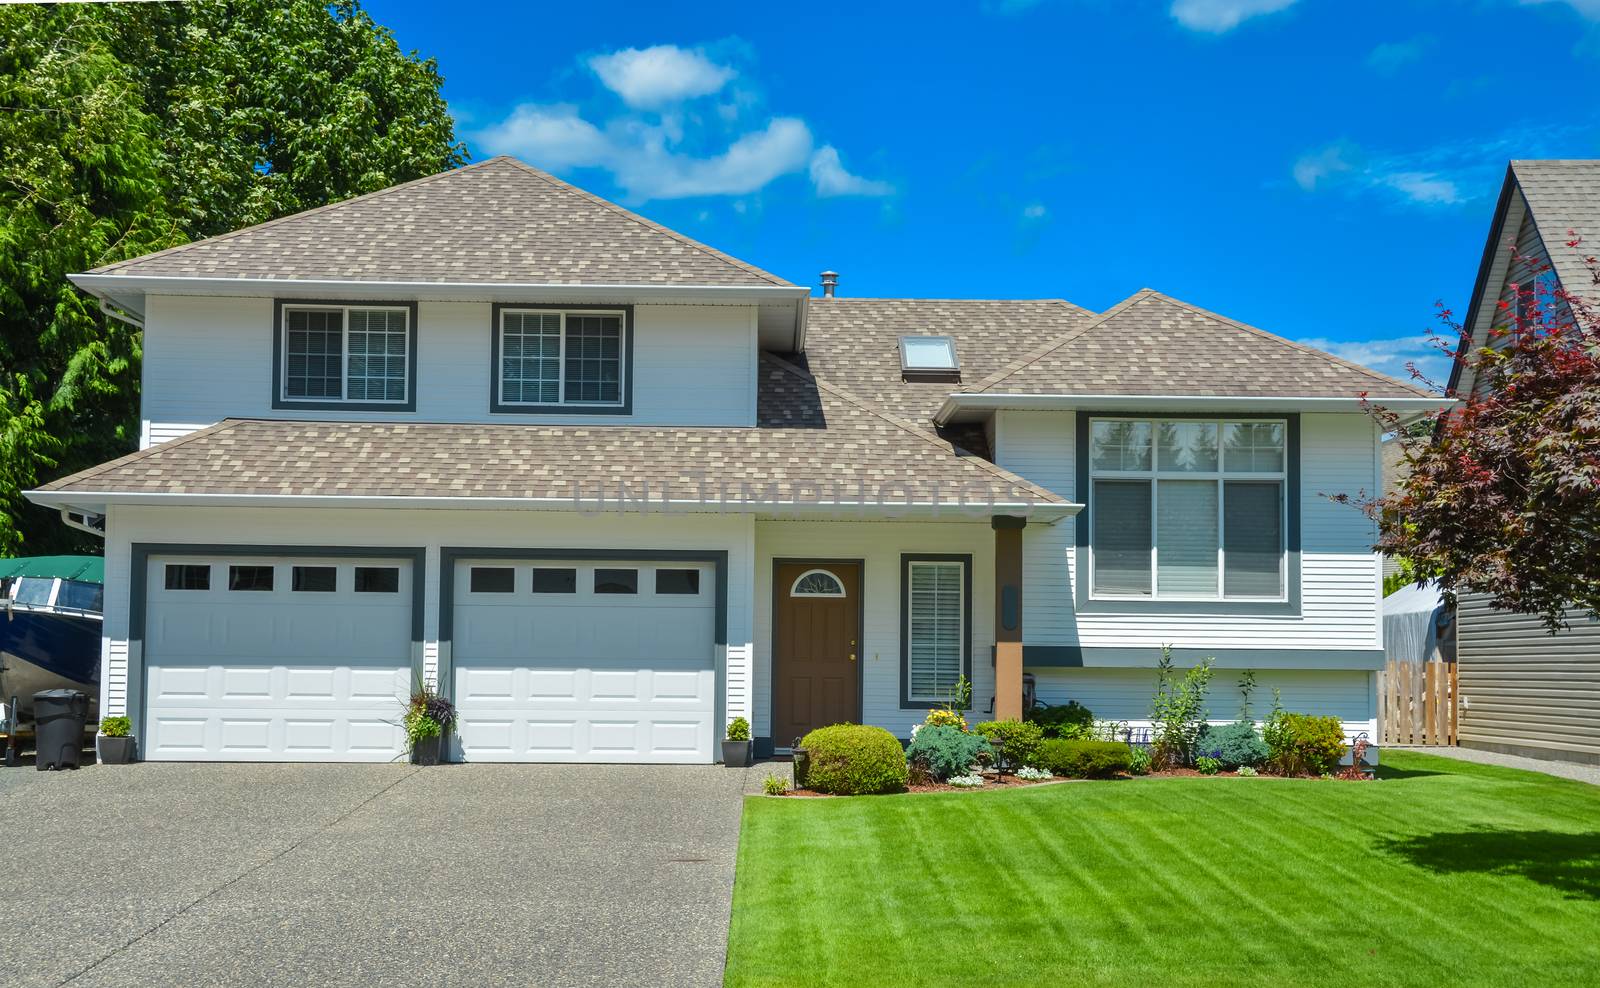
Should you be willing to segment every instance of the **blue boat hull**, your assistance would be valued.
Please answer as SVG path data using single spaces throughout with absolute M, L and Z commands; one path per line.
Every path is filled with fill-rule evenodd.
M 0 614 L 0 702 L 9 705 L 13 695 L 18 700 L 18 719 L 25 723 L 32 720 L 32 695 L 45 689 L 66 688 L 81 690 L 89 696 L 92 705 L 97 706 L 100 665 L 101 623 L 98 615 L 29 610 L 14 607 L 8 617 Z

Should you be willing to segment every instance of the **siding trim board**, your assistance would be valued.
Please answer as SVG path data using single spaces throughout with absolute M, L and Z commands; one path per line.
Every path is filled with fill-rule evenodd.
M 899 697 L 901 710 L 927 709 L 930 701 L 912 699 L 909 694 L 910 674 L 910 565 L 917 562 L 961 562 L 963 566 L 963 589 L 962 675 L 971 683 L 972 677 L 972 640 L 973 634 L 972 609 L 973 555 L 969 553 L 902 553 L 900 557 L 900 668 Z
M 206 556 L 352 558 L 394 559 L 410 563 L 412 568 L 410 617 L 411 659 L 414 677 L 423 675 L 423 622 L 425 606 L 425 549 L 418 547 L 370 546 L 312 546 L 249 544 L 240 545 L 222 544 L 151 543 L 135 542 L 130 547 L 126 712 L 134 724 L 132 733 L 141 749 L 145 744 L 145 702 L 147 670 L 143 646 L 146 629 L 149 560 L 151 556 Z
M 1195 666 L 1209 658 L 1215 660 L 1216 668 L 1239 669 L 1288 669 L 1379 670 L 1383 668 L 1385 654 L 1382 649 L 1332 649 L 1172 648 L 1174 664 L 1179 667 Z M 1160 649 L 1143 648 L 1028 645 L 1024 647 L 1024 668 L 1155 668 Z
M 491 305 L 490 384 L 490 412 L 495 414 L 606 415 L 629 416 L 633 410 L 634 359 L 634 305 L 522 303 L 496 302 Z M 502 313 L 507 311 L 534 310 L 556 312 L 577 312 L 588 311 L 621 313 L 622 320 L 621 403 L 616 405 L 599 405 L 579 403 L 561 403 L 542 405 L 516 403 L 509 404 L 501 402 L 501 353 Z M 557 372 L 565 377 L 565 366 L 560 366 Z
M 1300 616 L 1302 607 L 1301 568 L 1301 425 L 1299 413 L 1225 412 L 1149 412 L 1152 419 L 1179 419 L 1282 420 L 1286 422 L 1285 521 L 1285 601 L 1258 601 L 1245 599 L 1189 600 L 1157 599 L 1092 599 L 1089 592 L 1091 513 L 1089 432 L 1091 420 L 1098 417 L 1127 418 L 1140 413 L 1080 410 L 1075 414 L 1075 499 L 1086 506 L 1075 515 L 1075 608 L 1079 614 L 1154 614 L 1171 615 L 1202 614 Z
M 419 350 L 418 301 L 392 301 L 284 298 L 273 298 L 271 408 L 277 410 L 415 412 L 417 404 Z M 408 311 L 407 354 L 407 396 L 404 402 L 345 401 L 324 401 L 292 399 L 285 394 L 283 374 L 284 311 L 284 307 L 337 307 L 342 309 L 367 307 L 392 309 L 403 308 Z M 349 353 L 341 353 L 341 375 L 347 378 Z

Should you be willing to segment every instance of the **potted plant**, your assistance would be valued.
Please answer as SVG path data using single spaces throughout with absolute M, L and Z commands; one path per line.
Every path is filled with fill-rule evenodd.
M 412 763 L 419 765 L 438 765 L 441 760 L 441 751 L 456 719 L 456 712 L 452 702 L 439 694 L 432 686 L 419 682 L 413 690 L 404 719 L 404 725 Z
M 751 751 L 750 728 L 748 720 L 742 716 L 737 716 L 729 723 L 726 732 L 726 738 L 722 743 L 723 762 L 729 767 L 744 767 L 751 764 Z
M 135 740 L 131 735 L 131 720 L 126 716 L 109 716 L 101 719 L 97 747 L 99 761 L 104 764 L 128 764 L 134 761 L 135 749 Z

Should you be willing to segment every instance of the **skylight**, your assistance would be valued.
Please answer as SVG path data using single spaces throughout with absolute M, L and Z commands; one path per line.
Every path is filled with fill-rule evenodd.
M 903 336 L 899 339 L 903 374 L 909 375 L 933 375 L 946 376 L 960 373 L 953 337 L 947 336 Z

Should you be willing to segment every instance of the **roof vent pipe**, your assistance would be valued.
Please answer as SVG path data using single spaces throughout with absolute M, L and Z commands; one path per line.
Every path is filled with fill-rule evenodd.
M 821 282 L 823 293 L 823 297 L 828 298 L 834 297 L 836 293 L 838 277 L 838 273 L 834 271 L 828 270 L 821 273 Z

